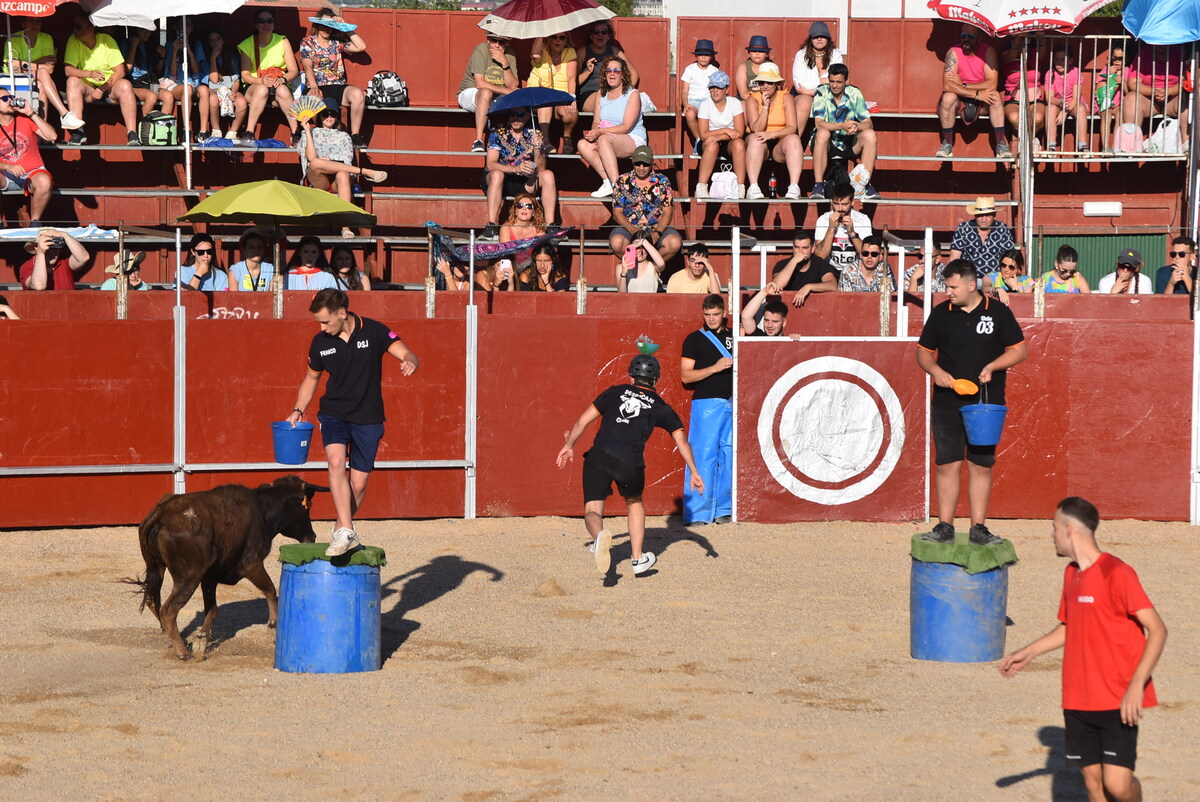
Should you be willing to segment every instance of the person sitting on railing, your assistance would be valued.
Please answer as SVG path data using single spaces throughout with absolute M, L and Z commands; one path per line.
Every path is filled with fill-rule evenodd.
M 90 259 L 90 255 L 80 242 L 68 233 L 50 228 L 40 228 L 35 241 L 26 243 L 24 248 L 32 257 L 18 268 L 18 279 L 25 290 L 74 290 L 76 272 L 84 268 Z
M 160 100 L 158 91 L 159 79 L 163 71 L 163 60 L 167 49 L 151 41 L 155 30 L 132 26 L 127 29 L 127 37 L 119 44 L 125 60 L 126 72 L 143 116 L 157 109 Z
M 1010 130 L 1020 139 L 1019 121 L 1020 117 L 1020 47 L 1031 46 L 1027 57 L 1026 84 L 1027 125 L 1034 136 L 1045 127 L 1046 115 L 1046 103 L 1043 88 L 1036 69 L 1028 66 L 1028 62 L 1036 60 L 1036 50 L 1029 39 L 1022 37 L 1015 40 L 1006 38 L 1000 55 L 1001 75 L 1000 80 L 1003 87 L 1004 115 Z
M 687 66 L 680 76 L 683 99 L 681 105 L 684 122 L 693 140 L 693 155 L 699 155 L 702 147 L 702 133 L 699 122 L 699 109 L 710 96 L 711 79 L 718 73 L 724 74 L 714 62 L 717 53 L 711 39 L 699 39 L 693 51 L 696 60 Z M 728 87 L 728 76 L 725 76 L 725 86 Z
M 114 254 L 112 264 L 105 268 L 105 272 L 115 276 L 107 279 L 101 284 L 100 290 L 117 290 L 118 280 L 117 276 L 123 273 L 126 277 L 129 290 L 140 291 L 147 291 L 151 289 L 150 285 L 142 279 L 140 268 L 145 256 L 145 252 L 126 252 Z
M 1169 253 L 1171 263 L 1158 269 L 1155 279 L 1155 292 L 1159 294 L 1180 294 L 1191 295 L 1197 272 L 1196 243 L 1190 236 L 1182 235 L 1174 238 Z
M 964 22 L 959 33 L 959 44 L 952 46 L 945 55 L 941 97 L 938 109 L 941 132 L 941 144 L 935 155 L 939 158 L 953 157 L 955 116 L 960 114 L 964 123 L 971 124 L 978 118 L 981 105 L 989 109 L 989 121 L 993 129 L 996 156 L 1000 158 L 1012 158 L 1005 131 L 1002 98 L 998 89 L 999 77 L 996 51 L 987 42 L 981 42 L 980 30 Z
M 469 59 L 464 76 L 459 84 L 458 101 L 460 107 L 475 114 L 475 138 L 471 146 L 471 152 L 483 154 L 486 150 L 484 142 L 489 109 L 494 98 L 511 93 L 520 87 L 516 57 L 508 46 L 510 38 L 489 32 L 485 41 L 476 46 Z
M 793 339 L 799 339 L 799 335 L 785 335 L 785 331 L 789 309 L 787 304 L 780 299 L 781 288 L 775 282 L 770 282 L 747 302 L 741 313 L 742 336 L 755 336 L 778 337 L 789 336 Z M 757 317 L 761 306 L 762 311 L 761 322 L 763 327 L 759 328 Z
M 275 32 L 276 19 L 273 10 L 261 8 L 255 12 L 255 32 L 238 44 L 241 63 L 241 81 L 248 105 L 247 136 L 253 136 L 260 117 L 269 104 L 276 104 L 283 113 L 292 135 L 291 145 L 297 145 L 300 135 L 298 123 L 288 112 L 293 101 L 291 83 L 301 74 L 291 43 L 283 36 Z
M 798 129 L 795 107 L 784 91 L 785 82 L 777 66 L 772 62 L 763 62 L 758 68 L 755 80 L 745 104 L 746 128 L 747 199 L 763 199 L 764 195 L 758 183 L 760 173 L 768 157 L 778 164 L 787 163 L 788 183 L 784 198 L 793 200 L 800 198 L 799 182 L 802 166 L 803 146 L 797 133 Z
M 618 292 L 647 293 L 658 293 L 661 289 L 661 273 L 666 265 L 663 257 L 651 242 L 643 236 L 638 236 L 628 245 L 616 267 L 616 282 Z
M 838 290 L 844 292 L 880 292 L 883 280 L 886 277 L 892 290 L 896 289 L 895 277 L 890 266 L 886 262 L 886 254 L 883 237 L 877 235 L 871 235 L 863 239 L 860 261 L 854 266 L 843 270 L 839 278 Z
M 1034 283 L 1032 278 L 1025 273 L 1025 259 L 1021 251 L 1017 249 L 1012 249 L 1001 256 L 998 271 L 987 274 L 983 277 L 981 289 L 985 295 L 994 296 L 1008 304 L 1007 293 L 1028 293 L 1034 291 Z
M 851 268 L 857 263 L 862 240 L 872 234 L 871 220 L 864 214 L 852 209 L 854 190 L 849 183 L 842 182 L 834 185 L 829 193 L 831 210 L 817 217 L 813 253 L 829 262 L 840 273 Z
M 758 79 L 758 70 L 763 64 L 770 63 L 771 48 L 765 35 L 752 35 L 746 48 L 747 58 L 735 68 L 733 78 L 736 96 L 744 101 L 748 99 L 755 83 Z
M 343 33 L 322 21 L 341 24 L 345 21 L 329 7 L 323 7 L 315 14 L 319 21 L 310 28 L 310 34 L 302 39 L 299 49 L 299 59 L 305 75 L 308 95 L 334 100 L 334 105 L 348 110 L 350 135 L 355 148 L 365 148 L 368 144 L 361 131 L 367 96 L 362 88 L 348 83 L 344 59 L 346 55 L 366 52 L 367 45 L 358 32 Z
M 1139 251 L 1132 249 L 1124 249 L 1118 256 L 1115 270 L 1099 279 L 1096 293 L 1105 294 L 1154 294 L 1153 283 L 1149 277 L 1141 272 L 1143 260 Z
M 746 173 L 745 142 L 746 120 L 742 101 L 727 94 L 731 79 L 725 72 L 718 70 L 709 77 L 708 98 L 701 103 L 698 110 L 699 143 L 702 152 L 695 195 L 697 199 L 709 198 L 709 183 L 719 157 L 723 153 L 730 159 L 737 184 L 737 195 L 740 200 L 746 196 Z
M 204 110 L 201 120 L 197 121 L 196 142 L 203 142 L 212 136 L 209 120 L 210 91 L 205 79 L 210 75 L 210 66 L 206 50 L 200 38 L 194 34 L 191 17 L 183 17 L 184 23 L 183 28 L 175 27 L 175 34 L 167 48 L 159 93 L 163 114 L 174 114 L 175 104 L 185 102 L 185 82 L 188 87 L 187 96 L 198 109 Z M 185 74 L 183 61 L 186 41 L 187 70 Z
M 796 117 L 802 142 L 807 121 L 816 115 L 812 114 L 814 98 L 819 87 L 827 84 L 831 65 L 844 63 L 843 55 L 834 42 L 830 28 L 824 21 L 815 21 L 810 26 L 807 39 L 795 55 L 792 68 L 793 92 L 795 96 Z
M 711 263 L 707 246 L 697 241 L 688 247 L 684 268 L 675 272 L 669 279 L 666 286 L 666 292 L 674 294 L 700 294 L 707 295 L 721 292 L 720 279 Z
M 206 80 L 210 91 L 208 108 L 201 110 L 200 127 L 211 129 L 214 136 L 227 139 L 235 143 L 239 142 L 243 125 L 248 114 L 248 104 L 242 91 L 240 53 L 234 48 L 227 47 L 223 35 L 214 29 L 207 36 L 210 71 Z M 221 132 L 221 118 L 232 118 L 222 137 Z
M 532 194 L 524 191 L 517 193 L 509 210 L 508 218 L 500 228 L 499 241 L 502 243 L 537 237 L 546 232 L 546 221 L 541 205 Z M 514 261 L 519 271 L 523 271 L 532 265 L 533 248 L 514 253 Z
M 547 88 L 575 95 L 577 90 L 577 76 L 578 72 L 577 53 L 570 45 L 569 35 L 564 32 L 551 35 L 544 40 L 540 37 L 533 40 L 531 56 L 532 67 L 526 81 L 526 86 Z M 574 155 L 576 151 L 572 133 L 579 117 L 577 101 L 567 104 L 537 109 L 538 126 L 543 142 L 543 148 L 546 153 L 554 153 L 555 149 L 550 143 L 549 129 L 553 118 L 558 116 L 563 125 L 562 152 L 566 155 Z
M 543 223 L 553 221 L 557 202 L 557 188 L 554 174 L 547 166 L 540 132 L 531 127 L 529 109 L 521 108 L 508 110 L 495 115 L 492 132 L 489 136 L 482 187 L 487 197 L 487 224 L 481 239 L 495 239 L 501 232 L 497 223 L 505 197 L 509 195 L 531 197 L 540 189 L 544 214 Z M 514 202 L 513 212 L 520 216 L 521 209 L 517 209 Z
M 40 98 L 54 108 L 60 114 L 60 124 L 64 132 L 84 126 L 84 122 L 69 111 L 61 98 L 53 76 L 57 60 L 54 42 L 50 34 L 41 31 L 42 17 L 18 17 L 24 24 L 23 29 L 13 34 L 6 42 L 1 70 L 6 70 L 10 75 L 23 74 L 32 75 Z
M 1178 45 L 1166 46 L 1154 46 L 1144 45 L 1137 53 L 1126 73 L 1122 115 L 1124 122 L 1142 126 L 1147 118 L 1157 115 L 1178 119 L 1180 126 L 1181 137 L 1186 141 L 1187 133 L 1187 114 L 1180 115 L 1181 77 L 1187 70 L 1182 48 Z
M 299 152 L 303 178 L 314 188 L 325 190 L 333 189 L 342 200 L 350 204 L 353 199 L 353 188 L 352 177 L 356 176 L 373 183 L 380 183 L 387 179 L 387 172 L 378 170 L 369 170 L 354 164 L 355 155 L 352 140 L 342 127 L 335 99 L 324 99 L 325 108 L 318 113 L 316 127 L 309 118 L 301 122 L 301 133 L 297 148 Z M 347 237 L 353 236 L 353 230 L 343 226 L 342 236 Z
M 596 94 L 603 84 L 603 65 L 612 57 L 623 59 L 628 68 L 630 84 L 636 87 L 639 82 L 639 73 L 620 44 L 615 38 L 615 29 L 611 20 L 594 22 L 588 30 L 588 40 L 583 47 L 578 49 L 577 74 L 577 81 L 579 85 L 576 96 L 579 108 L 583 112 L 594 113 L 596 109 Z
M 877 148 L 876 134 L 862 91 L 849 83 L 849 71 L 845 64 L 837 63 L 829 68 L 827 82 L 817 89 L 811 103 L 811 115 L 816 126 L 813 145 L 814 187 L 810 197 L 824 198 L 825 178 L 831 152 L 839 154 L 848 161 L 855 159 L 869 173 L 864 191 L 866 199 L 876 199 L 881 196 L 870 181 L 874 174 Z
M 1058 128 L 1061 119 L 1065 133 L 1065 121 L 1067 117 L 1075 117 L 1075 145 L 1078 152 L 1089 152 L 1090 148 L 1086 132 L 1088 113 L 1082 98 L 1082 82 L 1079 69 L 1069 51 L 1066 44 L 1054 48 L 1051 54 L 1051 66 L 1044 76 L 1046 104 L 1046 151 L 1053 152 L 1058 150 Z
M 973 216 L 972 220 L 962 222 L 957 227 L 951 240 L 951 261 L 963 258 L 975 264 L 981 276 L 997 271 L 1001 255 L 1017 247 L 1011 229 L 1004 223 L 996 219 L 995 198 L 980 195 L 973 204 L 966 207 L 966 211 Z
M 682 246 L 682 236 L 671 224 L 674 216 L 673 191 L 667 176 L 653 170 L 653 152 L 649 146 L 642 145 L 632 153 L 633 169 L 617 179 L 613 194 L 612 218 L 615 225 L 609 237 L 610 250 L 619 257 L 623 255 L 627 246 L 637 237 L 650 241 L 664 261 L 673 258 Z
M 802 307 L 810 294 L 836 291 L 838 287 L 838 272 L 827 260 L 814 254 L 814 239 L 812 231 L 798 230 L 793 237 L 793 253 L 790 258 L 781 260 L 774 265 L 772 273 L 772 282 L 783 291 L 795 291 L 792 302 L 797 307 Z
M 1060 246 L 1056 255 L 1053 268 L 1042 276 L 1045 293 L 1090 294 L 1091 290 L 1085 278 L 1078 270 L 1078 252 L 1072 246 L 1064 244 Z
M 197 233 L 191 238 L 188 255 L 179 272 L 179 281 L 183 287 L 203 291 L 226 291 L 230 289 L 230 278 L 219 268 L 214 240 L 209 234 Z M 239 283 L 234 289 L 254 289 L 253 286 L 243 287 Z M 247 250 L 245 244 L 248 234 L 243 234 L 243 251 Z M 262 239 L 259 234 L 260 252 Z M 265 281 L 262 289 L 266 288 Z
M 519 290 L 553 292 L 567 291 L 570 287 L 568 274 L 558 263 L 557 249 L 552 244 L 543 244 L 533 249 L 532 266 L 519 273 Z
M 328 288 L 337 290 L 337 282 L 328 270 L 328 265 L 320 239 L 314 236 L 305 236 L 300 239 L 287 265 L 286 280 L 286 290 L 296 290 L 315 291 Z
M 647 133 L 643 121 L 640 91 L 633 87 L 631 74 L 625 60 L 612 56 L 601 65 L 602 87 L 597 93 L 594 127 L 585 131 L 578 147 L 578 152 L 602 179 L 602 185 L 590 194 L 594 198 L 607 198 L 613 194 L 613 183 L 620 174 L 617 160 L 631 155 L 635 150 L 647 144 Z
M 337 288 L 347 291 L 352 290 L 371 290 L 370 278 L 368 274 L 358 269 L 352 248 L 344 243 L 337 243 L 331 249 L 329 271 L 334 278 Z
M 6 89 L 0 86 L 0 190 L 13 186 L 22 190 L 30 199 L 30 225 L 36 227 L 43 216 L 53 190 L 53 179 L 43 161 L 37 141 L 54 142 L 57 136 L 55 130 L 37 111 L 33 105 L 8 93 Z
M 131 83 L 126 77 L 124 56 L 115 41 L 108 35 L 96 31 L 86 14 L 81 13 L 75 18 L 72 34 L 66 42 L 63 59 L 65 65 L 67 104 L 71 112 L 82 124 L 84 103 L 105 100 L 119 105 L 127 133 L 127 145 L 140 146 L 137 134 L 137 99 Z M 78 128 L 68 131 L 67 145 L 85 145 L 88 137 Z

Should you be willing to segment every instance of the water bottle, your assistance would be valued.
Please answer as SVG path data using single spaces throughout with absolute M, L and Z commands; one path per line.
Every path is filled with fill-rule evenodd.
M 777 198 L 777 179 L 775 173 L 772 171 L 769 178 L 768 185 L 768 197 L 772 199 Z

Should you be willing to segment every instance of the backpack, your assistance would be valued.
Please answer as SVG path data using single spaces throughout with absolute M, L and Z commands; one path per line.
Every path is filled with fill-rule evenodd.
M 1140 126 L 1133 123 L 1125 123 L 1117 126 L 1112 142 L 1112 149 L 1114 153 L 1142 153 L 1144 137 Z
M 386 70 L 381 70 L 372 77 L 367 88 L 367 99 L 369 105 L 379 107 L 409 107 L 409 98 L 406 84 L 396 73 Z
M 1147 153 L 1166 154 L 1183 153 L 1183 145 L 1178 120 L 1167 117 L 1162 119 L 1154 133 L 1144 141 L 1143 148 Z
M 144 115 L 138 126 L 138 138 L 143 146 L 173 146 L 177 144 L 176 117 L 157 111 L 152 111 Z
M 709 198 L 738 200 L 738 192 L 737 179 L 730 164 L 725 163 L 722 170 L 715 172 L 710 179 L 709 190 Z

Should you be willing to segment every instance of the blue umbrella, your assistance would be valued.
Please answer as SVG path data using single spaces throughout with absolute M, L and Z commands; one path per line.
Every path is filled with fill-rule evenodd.
M 489 114 L 517 108 L 540 108 L 553 106 L 568 105 L 575 102 L 575 97 L 566 92 L 540 87 L 529 87 L 516 90 L 508 94 L 496 98 L 489 107 Z
M 1195 0 L 1127 0 L 1123 10 L 1123 24 L 1136 38 L 1153 45 L 1166 45 L 1183 44 L 1200 40 L 1200 4 Z

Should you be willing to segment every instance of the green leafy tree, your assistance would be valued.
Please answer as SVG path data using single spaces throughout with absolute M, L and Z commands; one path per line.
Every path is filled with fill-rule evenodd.
M 1120 18 L 1122 15 L 1122 0 L 1115 0 L 1099 8 L 1090 15 L 1090 17 L 1105 18 Z
M 634 0 L 598 0 L 599 4 L 612 11 L 619 17 L 630 17 L 634 16 Z
M 432 10 L 461 10 L 461 3 L 457 0 L 375 0 L 372 7 L 380 8 L 401 9 Z

